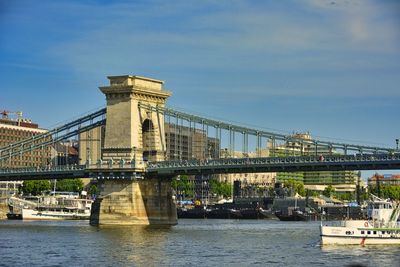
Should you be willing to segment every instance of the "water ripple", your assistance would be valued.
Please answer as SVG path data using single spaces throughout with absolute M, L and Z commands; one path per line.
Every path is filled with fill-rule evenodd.
M 299 222 L 285 222 L 261 220 L 180 220 L 176 227 L 93 227 L 84 222 L 46 222 L 0 221 L 0 254 L 2 258 L 0 266 L 91 266 L 95 265 L 108 266 L 264 266 L 345 266 L 355 263 L 359 263 L 365 266 L 397 266 L 400 259 L 399 246 L 333 247 L 321 247 L 319 243 L 319 224 L 314 222 L 309 223 Z

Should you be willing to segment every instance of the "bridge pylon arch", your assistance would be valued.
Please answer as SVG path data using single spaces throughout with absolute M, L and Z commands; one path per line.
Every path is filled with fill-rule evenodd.
M 164 160 L 165 150 L 164 114 L 160 113 L 150 112 L 139 107 L 141 103 L 153 106 L 164 107 L 167 99 L 171 93 L 163 89 L 163 81 L 145 77 L 137 76 L 125 75 L 123 76 L 110 76 L 106 77 L 110 80 L 110 85 L 99 87 L 100 91 L 105 94 L 107 103 L 106 124 L 104 143 L 104 147 L 102 150 L 102 159 L 105 160 L 130 160 L 134 159 L 139 170 L 144 168 L 143 162 L 147 160 L 156 161 Z
M 135 174 L 131 178 L 117 179 L 98 179 L 100 194 L 92 206 L 90 223 L 95 225 L 134 224 L 156 224 L 173 225 L 177 223 L 176 207 L 171 187 L 171 178 L 165 179 L 158 177 L 139 179 L 141 175 L 135 176 L 146 171 L 144 162 L 147 160 L 156 161 L 164 160 L 165 148 L 164 115 L 158 112 L 151 112 L 140 107 L 140 103 L 154 107 L 164 107 L 166 100 L 172 93 L 163 90 L 163 81 L 137 76 L 123 75 L 125 76 L 109 76 L 110 85 L 99 87 L 106 97 L 107 104 L 106 113 L 106 123 L 104 141 L 104 146 L 102 150 L 102 159 L 120 162 L 131 161 L 132 165 L 130 172 Z

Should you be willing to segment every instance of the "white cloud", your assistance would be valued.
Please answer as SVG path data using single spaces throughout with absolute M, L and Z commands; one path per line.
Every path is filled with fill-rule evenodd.
M 332 17 L 332 22 L 336 24 L 335 30 L 345 32 L 345 37 L 349 43 L 350 47 L 357 48 L 372 52 L 390 52 L 399 53 L 399 48 L 398 44 L 400 39 L 398 28 L 398 20 L 391 9 L 397 7 L 382 1 L 356 0 L 346 0 L 322 1 L 320 0 L 304 0 L 312 9 L 315 12 Z

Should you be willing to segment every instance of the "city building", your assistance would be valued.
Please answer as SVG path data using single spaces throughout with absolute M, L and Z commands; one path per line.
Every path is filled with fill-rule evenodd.
M 78 142 L 74 140 L 68 140 L 68 141 L 56 143 L 52 149 L 53 150 L 52 154 L 53 158 L 52 159 L 53 165 L 57 166 L 62 165 L 75 165 L 79 164 Z
M 2 111 L 2 117 L 0 120 L 0 148 L 19 141 L 30 138 L 37 135 L 42 134 L 47 132 L 47 130 L 39 128 L 38 124 L 34 123 L 30 120 L 21 118 L 22 113 L 18 112 L 19 116 L 15 119 L 11 119 L 8 114 L 12 112 Z M 29 167 L 42 166 L 50 163 L 51 159 L 51 149 L 48 147 L 43 147 L 43 148 L 28 152 L 21 155 L 11 157 L 10 159 L 6 161 L 1 163 L 3 167 Z
M 47 130 L 39 128 L 38 124 L 32 122 L 31 120 L 22 118 L 22 112 L 16 112 L 2 111 L 0 121 L 0 148 L 17 142 L 47 132 Z M 33 167 L 45 165 L 51 163 L 51 148 L 46 147 L 25 153 L 21 155 L 10 157 L 9 160 L 0 163 L 2 168 L 7 167 L 13 168 L 18 167 Z M 17 192 L 23 181 L 6 181 L 4 182 L 0 182 L 0 198 L 5 199 Z M 16 118 L 11 118 L 12 115 L 16 115 Z M 0 202 L 4 202 L 1 199 Z
M 78 138 L 78 142 L 77 146 L 79 154 L 79 164 L 82 165 L 86 164 L 87 161 L 94 163 L 101 159 L 101 150 L 104 146 L 105 126 L 100 126 L 85 132 L 79 134 Z
M 7 198 L 16 193 L 18 193 L 19 187 L 21 186 L 23 182 L 21 181 L 3 181 L 1 182 L 0 183 L 0 203 L 5 203 Z
M 207 137 L 205 131 L 198 129 L 191 128 L 184 126 L 178 126 L 175 124 L 171 124 L 165 123 L 166 156 L 166 160 L 180 160 L 201 159 L 201 160 L 213 158 L 219 158 L 220 143 L 219 139 Z
M 375 173 L 374 175 L 369 178 L 368 179 L 368 185 L 375 185 L 379 182 L 380 185 L 392 185 L 399 186 L 400 184 L 400 175 L 398 174 L 386 174 L 380 175 L 382 174 Z
M 327 185 L 332 185 L 337 192 L 354 192 L 356 188 L 357 172 L 351 171 L 316 171 L 314 172 L 281 172 L 277 173 L 276 181 L 282 182 L 291 179 L 305 183 L 304 184 L 306 189 L 318 191 L 323 191 Z M 298 156 L 306 156 L 326 154 L 333 154 L 337 153 L 333 149 L 326 146 L 318 145 L 313 144 L 311 135 L 308 133 L 294 133 L 291 137 L 294 139 L 302 139 L 310 142 L 304 144 L 294 141 L 289 141 L 277 144 L 269 143 L 270 155 L 279 157 Z
M 252 185 L 259 187 L 273 187 L 276 181 L 277 173 L 272 172 L 270 173 L 264 172 L 266 173 L 237 173 L 223 174 L 219 175 L 219 181 L 226 182 L 233 185 L 234 181 L 240 181 L 242 186 Z M 248 152 L 244 153 L 243 151 L 234 151 L 232 152 L 225 148 L 221 150 L 221 158 L 239 158 L 248 157 L 250 158 L 259 156 L 262 157 L 266 157 L 270 154 L 268 149 L 261 149 L 257 152 Z

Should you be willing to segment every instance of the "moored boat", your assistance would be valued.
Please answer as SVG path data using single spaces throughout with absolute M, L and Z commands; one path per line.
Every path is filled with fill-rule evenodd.
M 22 208 L 22 219 L 25 220 L 89 220 L 90 216 L 90 209 L 75 208 L 59 207 L 39 207 L 34 209 L 28 208 Z
M 266 209 L 260 208 L 259 211 L 260 217 L 266 219 L 278 219 L 277 217 L 272 210 L 273 209 Z
M 7 218 L 7 219 L 12 220 L 22 220 L 22 214 L 20 213 L 16 213 L 10 212 L 6 214 Z
M 89 220 L 91 211 L 92 200 L 87 199 L 72 198 L 49 196 L 38 197 L 36 202 L 15 197 L 9 198 L 10 211 L 7 215 L 8 219 L 38 220 Z
M 400 244 L 400 226 L 397 220 L 400 213 L 400 207 L 399 203 L 394 203 L 388 200 L 383 200 L 374 196 L 372 201 L 368 204 L 368 217 L 364 220 L 345 220 L 340 222 L 340 225 L 320 225 L 321 235 L 321 244 L 324 245 L 334 244 L 343 245 L 356 245 L 379 244 Z
M 287 213 L 285 213 L 281 211 L 280 210 L 275 212 L 275 216 L 279 218 L 279 220 L 284 221 L 307 221 L 308 219 L 308 218 L 301 210 L 297 209 L 291 210 L 289 209 Z

